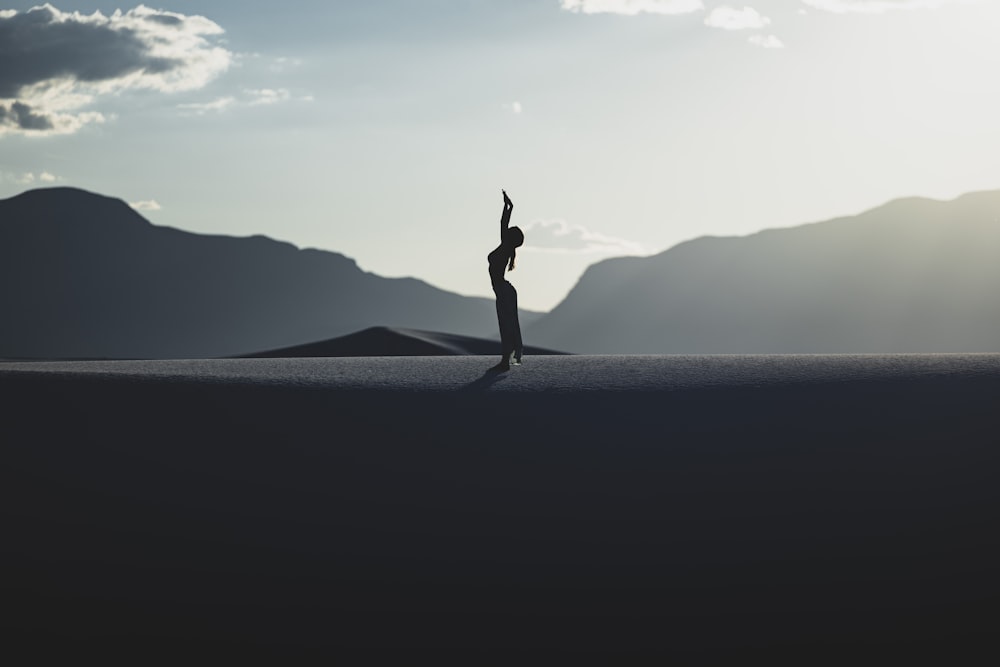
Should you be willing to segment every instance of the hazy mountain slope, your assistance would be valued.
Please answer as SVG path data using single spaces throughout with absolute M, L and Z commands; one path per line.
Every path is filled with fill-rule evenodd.
M 526 337 L 538 344 L 576 352 L 639 353 L 942 352 L 1000 351 L 1000 192 L 980 192 L 946 202 L 916 198 L 898 200 L 856 216 L 785 229 L 768 230 L 747 237 L 695 239 L 651 257 L 610 259 L 590 267 L 564 301 L 526 330 Z
M 69 188 L 33 190 L 0 202 L 0 352 L 0 357 L 193 357 L 241 354 L 325 339 L 377 325 L 432 329 L 472 335 L 490 335 L 496 326 L 493 300 L 458 296 L 414 279 L 388 279 L 361 271 L 354 261 L 334 252 L 302 249 L 261 236 L 242 238 L 201 235 L 152 225 L 122 201 Z

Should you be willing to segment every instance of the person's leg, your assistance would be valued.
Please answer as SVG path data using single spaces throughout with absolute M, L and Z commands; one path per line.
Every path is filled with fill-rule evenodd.
M 512 303 L 509 315 L 511 320 L 510 324 L 512 341 L 513 357 L 518 364 L 523 356 L 523 344 L 519 324 L 519 320 L 516 289 L 511 285 L 510 291 L 512 295 Z
M 510 283 L 506 283 L 503 287 L 502 312 L 504 323 L 503 327 L 504 331 L 503 350 L 505 357 L 509 360 L 519 345 L 519 340 L 520 334 L 518 325 L 517 310 L 517 298 L 516 291 Z
M 501 351 L 502 357 L 500 362 L 494 369 L 502 370 L 509 367 L 509 361 L 513 348 L 512 336 L 509 326 L 509 318 L 507 314 L 507 306 L 508 296 L 505 289 L 495 289 L 496 299 L 496 307 L 501 343 Z

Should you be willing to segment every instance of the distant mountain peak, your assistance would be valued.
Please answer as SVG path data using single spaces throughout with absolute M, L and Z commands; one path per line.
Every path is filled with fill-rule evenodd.
M 148 226 L 153 225 L 123 200 L 68 186 L 57 186 L 28 190 L 0 202 L 10 213 L 0 220 L 0 224 L 7 222 L 71 222 L 83 219 L 95 221 L 113 220 Z
M 123 200 L 108 196 L 99 194 L 79 188 L 68 186 L 55 186 L 30 189 L 19 194 L 2 201 L 15 201 L 19 200 L 32 201 L 56 201 L 60 202 L 95 201 L 113 202 L 127 205 Z

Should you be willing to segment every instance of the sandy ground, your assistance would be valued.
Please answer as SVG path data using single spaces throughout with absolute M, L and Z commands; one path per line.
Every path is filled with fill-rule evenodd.
M 123 379 L 311 387 L 333 390 L 456 391 L 483 389 L 506 392 L 578 392 L 601 391 L 653 392 L 710 387 L 817 385 L 832 382 L 896 382 L 907 379 L 1000 377 L 1000 354 L 941 355 L 728 355 L 658 356 L 527 356 L 523 365 L 503 374 L 486 374 L 486 370 L 497 361 L 492 357 L 408 357 L 304 358 L 0 363 L 0 372 L 9 375 L 24 372 L 52 374 L 64 377 Z
M 675 658 L 687 664 L 754 659 L 801 663 L 879 663 L 919 658 L 951 661 L 984 652 L 994 657 L 1000 593 L 998 404 L 1000 400 L 1000 355 L 906 355 L 892 356 L 525 357 L 525 364 L 501 376 L 484 373 L 492 359 L 472 357 L 0 363 L 0 398 L 4 407 L 0 484 L 4 535 L 0 550 L 6 643 L 41 660 L 58 651 L 144 662 L 144 658 L 318 657 L 367 662 L 425 657 L 467 663 L 546 662 L 597 657 L 624 663 Z

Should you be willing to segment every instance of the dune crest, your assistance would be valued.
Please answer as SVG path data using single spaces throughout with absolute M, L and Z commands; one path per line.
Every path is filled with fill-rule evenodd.
M 379 326 L 369 328 L 344 336 L 322 341 L 240 356 L 248 358 L 277 357 L 355 357 L 491 355 L 500 353 L 500 342 L 482 338 L 404 328 Z M 565 354 L 566 353 L 533 346 L 525 346 L 525 353 L 531 355 Z

